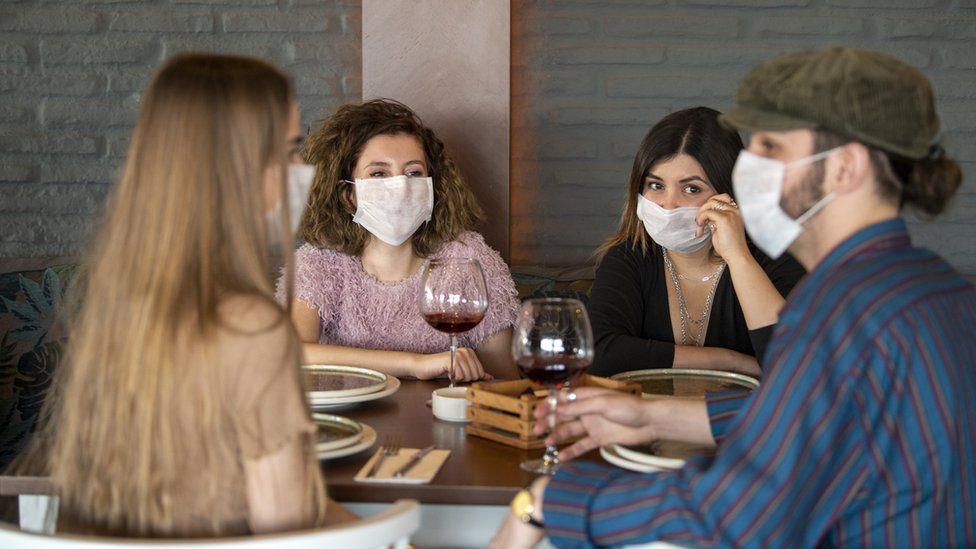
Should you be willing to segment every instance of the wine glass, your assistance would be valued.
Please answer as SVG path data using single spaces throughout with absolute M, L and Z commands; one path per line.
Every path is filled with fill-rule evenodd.
M 420 307 L 421 313 L 426 321 L 435 329 L 450 334 L 450 364 L 448 374 L 450 387 L 454 387 L 456 379 L 455 370 L 455 358 L 457 347 L 457 334 L 469 331 L 481 322 L 487 309 L 488 301 L 487 289 L 483 272 L 479 262 L 475 259 L 467 258 L 446 258 L 430 261 L 426 267 L 423 276 L 423 288 Z
M 548 386 L 549 422 L 550 433 L 555 427 L 558 390 L 576 378 L 593 361 L 594 343 L 590 322 L 584 305 L 578 299 L 558 298 L 529 299 L 523 303 L 513 336 L 512 349 L 513 356 L 521 372 L 535 383 Z M 547 446 L 544 456 L 540 459 L 523 461 L 520 465 L 522 469 L 539 474 L 552 474 L 559 467 L 558 450 L 555 446 Z

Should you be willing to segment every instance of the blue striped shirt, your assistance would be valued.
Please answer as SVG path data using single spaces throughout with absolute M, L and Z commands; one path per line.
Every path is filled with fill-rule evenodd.
M 897 218 L 868 227 L 839 245 L 795 288 L 782 312 L 765 358 L 763 386 L 740 402 L 719 399 L 710 403 L 712 417 L 719 419 L 722 438 L 716 458 L 690 461 L 681 471 L 639 475 L 594 463 L 572 463 L 556 473 L 543 496 L 548 537 L 559 547 L 609 546 L 663 540 L 694 546 L 810 547 L 819 546 L 953 547 L 976 546 L 976 290 L 935 254 L 911 246 L 904 223 Z

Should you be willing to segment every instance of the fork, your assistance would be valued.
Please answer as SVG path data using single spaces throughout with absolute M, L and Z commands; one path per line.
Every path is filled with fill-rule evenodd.
M 374 478 L 384 460 L 388 457 L 397 455 L 400 448 L 400 442 L 398 437 L 392 436 L 386 436 L 380 448 L 380 454 L 370 469 L 365 476 Z

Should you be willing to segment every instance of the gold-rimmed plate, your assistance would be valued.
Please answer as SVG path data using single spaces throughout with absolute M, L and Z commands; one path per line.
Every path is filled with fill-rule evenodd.
M 354 445 L 363 437 L 363 425 L 357 421 L 341 416 L 330 414 L 314 413 L 312 417 L 317 427 L 316 438 L 316 451 L 320 453 Z
M 389 377 L 385 374 L 371 369 L 358 367 L 337 365 L 307 365 L 303 367 L 309 399 L 328 399 L 348 397 L 362 395 L 380 391 L 386 386 Z
M 396 392 L 400 386 L 400 380 L 394 376 L 387 376 L 387 382 L 377 391 L 363 394 L 335 397 L 319 397 L 308 394 L 308 399 L 311 409 L 318 411 L 334 411 L 351 407 L 358 403 L 370 401 L 386 397 Z
M 751 391 L 759 387 L 759 381 L 754 378 L 741 374 L 723 371 L 692 369 L 648 369 L 620 373 L 613 375 L 611 379 L 628 382 L 635 382 L 641 384 L 643 396 L 648 397 L 666 396 L 687 397 L 703 397 L 707 394 L 732 390 Z
M 361 423 L 362 429 L 362 435 L 357 441 L 350 445 L 328 450 L 317 450 L 318 459 L 325 460 L 335 459 L 355 454 L 363 451 L 373 446 L 377 439 L 377 433 L 372 427 L 365 423 Z

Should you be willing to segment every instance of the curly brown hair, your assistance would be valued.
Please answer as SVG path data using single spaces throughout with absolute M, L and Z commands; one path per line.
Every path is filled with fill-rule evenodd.
M 414 250 L 419 256 L 429 256 L 443 244 L 456 239 L 463 231 L 474 229 L 482 219 L 483 213 L 473 194 L 464 182 L 457 167 L 447 154 L 443 143 L 409 107 L 390 99 L 375 99 L 359 104 L 350 104 L 339 107 L 306 142 L 305 160 L 316 167 L 316 175 L 309 197 L 308 207 L 302 219 L 300 232 L 305 241 L 318 247 L 334 249 L 350 255 L 360 255 L 369 237 L 369 232 L 352 220 L 355 209 L 351 200 L 353 189 L 341 180 L 353 179 L 353 170 L 366 143 L 375 136 L 404 134 L 416 137 L 422 144 L 433 183 L 434 203 L 431 220 L 422 225 L 411 237 Z

